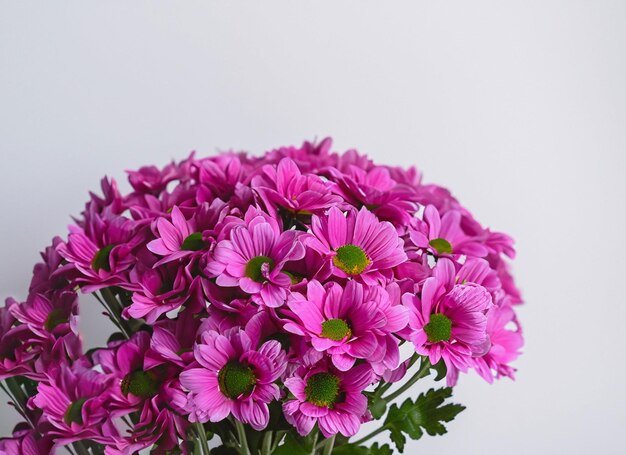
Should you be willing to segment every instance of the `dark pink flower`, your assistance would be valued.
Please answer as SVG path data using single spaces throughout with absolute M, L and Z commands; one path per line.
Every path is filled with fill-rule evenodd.
M 450 369 L 454 368 L 466 372 L 471 363 L 471 357 L 484 355 L 489 349 L 489 338 L 486 332 L 488 310 L 493 306 L 492 297 L 486 288 L 475 283 L 467 282 L 462 278 L 458 280 L 457 272 L 452 260 L 441 258 L 435 268 L 433 276 L 427 279 L 421 289 L 421 298 L 411 292 L 403 295 L 403 301 L 410 311 L 409 325 L 411 330 L 410 338 L 414 345 L 417 353 L 428 356 L 433 365 L 443 359 Z
M 288 304 L 295 317 L 295 321 L 286 323 L 283 329 L 308 338 L 316 350 L 329 353 L 335 367 L 342 371 L 353 369 L 356 359 L 362 359 L 371 364 L 375 372 L 381 374 L 387 369 L 396 369 L 399 364 L 398 341 L 393 334 L 404 328 L 408 322 L 408 310 L 401 305 L 392 305 L 387 292 L 379 286 L 366 287 L 354 281 L 349 281 L 344 290 L 338 283 L 330 283 L 325 289 L 319 282 L 313 281 L 308 284 L 306 297 L 295 293 Z
M 117 216 L 102 217 L 94 212 L 86 222 L 84 227 L 70 226 L 70 232 L 67 243 L 58 244 L 57 250 L 61 256 L 67 260 L 80 274 L 76 281 L 81 284 L 84 292 L 92 292 L 101 288 L 120 284 L 127 281 L 127 272 L 136 261 L 134 251 L 144 240 L 145 234 L 136 222 L 123 217 Z
M 79 366 L 72 368 L 65 366 L 56 369 L 49 377 L 47 381 L 41 382 L 37 386 L 38 393 L 31 401 L 31 405 L 44 411 L 41 419 L 47 428 L 46 433 L 54 437 L 57 444 L 62 445 L 84 439 L 90 439 L 104 444 L 113 442 L 118 436 L 118 432 L 107 409 L 111 398 L 109 391 L 111 378 L 107 375 Z
M 410 239 L 415 245 L 431 252 L 436 256 L 455 255 L 463 254 L 478 257 L 485 257 L 488 253 L 488 249 L 479 239 L 466 234 L 461 227 L 462 215 L 461 211 L 453 210 L 447 211 L 441 216 L 438 210 L 433 205 L 429 205 L 425 208 L 424 215 L 424 220 L 414 219 L 414 225 L 410 231 Z
M 323 435 L 327 438 L 340 433 L 346 437 L 354 436 L 359 430 L 363 418 L 367 410 L 367 398 L 362 393 L 373 380 L 373 373 L 367 364 L 361 364 L 345 372 L 335 369 L 322 354 L 314 351 L 304 356 L 302 364 L 292 376 L 285 380 L 285 385 L 294 397 L 284 403 L 283 408 L 284 415 L 288 422 L 294 426 L 300 435 L 305 436 L 310 433 L 316 423 Z
M 331 193 L 332 185 L 313 174 L 303 174 L 295 162 L 289 158 L 284 158 L 276 166 L 270 165 L 263 166 L 263 174 L 252 180 L 252 187 L 259 192 L 267 207 L 274 211 L 280 208 L 294 215 L 308 215 L 320 212 L 343 202 L 341 197 Z
M 283 268 L 287 262 L 302 259 L 305 254 L 305 249 L 300 239 L 306 234 L 293 230 L 281 232 L 277 224 L 267 222 L 263 216 L 257 216 L 248 222 L 246 226 L 235 226 L 230 233 L 230 240 L 222 240 L 217 246 L 213 254 L 214 262 L 208 264 L 207 270 L 213 276 L 217 276 L 217 284 L 221 286 L 238 286 L 245 292 L 251 295 L 255 302 L 272 307 L 278 307 L 284 304 L 287 296 L 287 291 L 292 283 L 292 279 L 287 273 L 283 272 Z
M 266 428 L 269 418 L 268 403 L 281 397 L 280 390 L 275 383 L 286 369 L 285 356 L 278 341 L 270 340 L 257 347 L 258 340 L 252 340 L 244 330 L 232 329 L 223 334 L 212 331 L 202 333 L 201 340 L 194 349 L 195 359 L 199 365 L 182 372 L 180 376 L 181 383 L 189 392 L 190 421 L 208 422 L 219 422 L 231 414 L 240 421 L 249 424 L 258 431 Z
M 341 278 L 357 278 L 369 286 L 389 281 L 393 276 L 393 268 L 401 264 L 408 259 L 403 247 L 403 241 L 398 235 L 394 226 L 388 222 L 381 222 L 371 212 L 364 208 L 359 211 L 351 210 L 345 215 L 339 208 L 333 207 L 329 211 L 327 216 L 322 217 L 314 216 L 312 220 L 312 230 L 315 238 L 308 242 L 309 246 L 325 255 L 332 263 L 333 274 Z

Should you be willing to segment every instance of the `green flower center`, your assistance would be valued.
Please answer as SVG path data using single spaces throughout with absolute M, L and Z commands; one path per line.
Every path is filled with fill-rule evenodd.
M 254 281 L 262 283 L 265 279 L 262 272 L 262 268 L 265 263 L 269 264 L 270 271 L 274 267 L 275 263 L 270 257 L 264 256 L 258 256 L 249 260 L 245 268 L 245 275 Z
M 349 275 L 359 275 L 364 271 L 371 262 L 363 249 L 355 245 L 350 244 L 337 248 L 336 254 L 333 258 L 334 265 Z
M 195 232 L 186 237 L 183 242 L 181 246 L 181 250 L 192 251 L 197 251 L 203 249 L 206 245 L 202 238 L 202 233 L 198 232 Z
M 438 238 L 430 240 L 429 245 L 435 249 L 439 254 L 444 254 L 446 253 L 451 254 L 452 252 L 452 245 L 445 239 L 441 238 Z
M 218 382 L 220 390 L 225 396 L 231 399 L 234 399 L 242 395 L 251 393 L 257 381 L 256 376 L 250 366 L 236 362 L 230 362 L 223 367 L 218 373 Z
M 83 424 L 82 409 L 84 405 L 88 398 L 83 398 L 71 403 L 64 415 L 64 420 L 67 425 L 69 425 L 72 423 L 77 423 L 81 425 Z
M 430 315 L 430 321 L 423 327 L 428 337 L 428 341 L 431 343 L 436 343 L 442 341 L 449 341 L 451 334 L 451 330 L 452 324 L 450 319 L 442 314 L 439 313 Z
M 51 333 L 58 325 L 68 322 L 68 318 L 66 313 L 63 309 L 56 308 L 51 311 L 48 316 L 44 324 L 44 328 Z
M 110 272 L 110 264 L 109 259 L 111 251 L 115 245 L 108 245 L 97 251 L 93 259 L 91 264 L 93 269 L 97 272 L 101 269 L 103 269 L 108 272 Z
M 121 384 L 122 393 L 125 395 L 131 394 L 141 398 L 149 398 L 155 396 L 158 392 L 159 386 L 159 382 L 156 374 L 151 371 L 145 372 L 141 370 L 137 370 L 125 376 Z
M 335 341 L 340 341 L 347 337 L 351 337 L 352 333 L 350 327 L 344 320 L 340 319 L 330 319 L 322 323 L 322 331 L 321 336 Z
M 336 402 L 339 395 L 339 387 L 340 381 L 338 377 L 329 373 L 318 373 L 308 378 L 305 388 L 306 401 L 318 406 L 323 407 L 332 408 Z

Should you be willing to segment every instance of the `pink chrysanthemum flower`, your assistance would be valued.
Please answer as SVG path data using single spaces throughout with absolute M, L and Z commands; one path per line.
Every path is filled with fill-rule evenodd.
M 126 318 L 143 318 L 151 325 L 163 314 L 179 308 L 190 300 L 197 303 L 203 300 L 200 280 L 191 276 L 192 263 L 184 267 L 176 264 L 168 263 L 155 268 L 136 267 L 131 274 L 132 286 L 124 286 L 133 292 L 131 299 L 132 303 L 129 307 L 125 308 L 123 313 Z
M 207 247 L 201 232 L 198 231 L 195 218 L 187 220 L 179 208 L 175 206 L 171 212 L 171 221 L 163 217 L 156 220 L 155 227 L 157 238 L 147 244 L 147 248 L 155 254 L 164 257 L 154 265 L 158 265 L 175 260 L 191 255 L 196 251 L 201 250 Z
M 32 406 L 42 410 L 42 425 L 48 426 L 47 433 L 54 436 L 56 444 L 61 445 L 80 440 L 87 439 L 106 444 L 112 442 L 119 436 L 108 409 L 110 398 L 109 388 L 111 380 L 109 376 L 78 366 L 71 368 L 65 365 L 53 372 L 48 381 L 38 383 L 38 394 L 31 399 Z
M 312 174 L 302 174 L 300 169 L 292 159 L 284 157 L 277 166 L 267 165 L 263 167 L 263 174 L 253 179 L 252 186 L 257 189 L 267 206 L 274 211 L 279 208 L 296 215 L 308 215 L 322 211 L 342 202 L 341 197 L 331 193 L 332 185 L 322 180 L 319 176 Z
M 284 304 L 287 296 L 287 291 L 292 283 L 292 278 L 282 270 L 287 262 L 301 260 L 305 254 L 305 249 L 300 239 L 306 235 L 300 231 L 290 230 L 282 232 L 276 223 L 269 223 L 264 216 L 255 216 L 245 225 L 234 226 L 230 232 L 230 240 L 221 240 L 213 253 L 214 262 L 209 263 L 207 269 L 210 274 L 217 277 L 217 285 L 222 286 L 238 286 L 245 292 L 252 295 L 255 302 L 271 307 L 278 307 Z
M 487 326 L 486 330 L 490 340 L 490 349 L 484 356 L 473 358 L 473 367 L 487 382 L 492 383 L 495 378 L 505 377 L 514 378 L 515 370 L 509 364 L 519 357 L 521 348 L 523 345 L 523 338 L 521 329 L 512 308 L 508 306 L 492 308 L 487 315 Z
M 424 211 L 423 220 L 415 219 L 414 225 L 410 231 L 410 239 L 417 246 L 431 252 L 436 256 L 447 255 L 458 255 L 463 254 L 476 257 L 483 257 L 488 254 L 488 250 L 483 244 L 479 238 L 473 237 L 465 233 L 462 228 L 462 213 L 458 210 L 452 210 L 445 212 L 442 217 L 439 211 L 432 205 L 427 205 Z
M 399 361 L 398 341 L 393 334 L 404 328 L 408 322 L 408 310 L 401 305 L 392 305 L 386 291 L 378 286 L 366 287 L 352 280 L 343 289 L 338 283 L 332 283 L 324 287 L 317 281 L 313 281 L 308 284 L 306 297 L 293 293 L 288 305 L 297 320 L 293 322 L 287 322 L 284 327 L 287 331 L 309 338 L 315 350 L 329 353 L 337 370 L 348 371 L 353 367 L 357 359 L 365 359 L 379 375 L 387 369 L 394 369 L 398 367 Z
M 70 291 L 66 291 L 54 296 L 52 300 L 40 294 L 33 295 L 28 301 L 21 304 L 12 305 L 10 309 L 15 318 L 25 325 L 35 334 L 40 337 L 61 336 L 71 331 L 78 335 L 78 327 L 77 314 L 78 298 L 75 292 Z
M 345 372 L 339 371 L 328 364 L 327 359 L 320 353 L 313 351 L 304 355 L 302 364 L 296 371 L 293 376 L 285 380 L 285 385 L 295 398 L 284 402 L 283 409 L 285 417 L 290 424 L 294 425 L 300 435 L 305 436 L 310 433 L 316 423 L 324 436 L 328 438 L 339 433 L 347 437 L 355 436 L 367 411 L 367 399 L 362 392 L 372 381 L 373 375 L 371 370 L 367 364 L 361 364 Z
M 369 286 L 389 281 L 393 276 L 392 269 L 406 261 L 407 257 L 403 247 L 404 243 L 398 235 L 394 226 L 388 222 L 380 222 L 375 215 L 364 207 L 360 211 L 352 210 L 345 215 L 339 208 L 333 207 L 329 211 L 327 216 L 323 217 L 314 216 L 312 220 L 312 231 L 315 236 L 309 243 L 312 248 L 327 256 L 332 262 L 334 275 L 343 278 L 357 278 Z
M 492 298 L 487 289 L 482 286 L 462 280 L 457 282 L 457 272 L 452 261 L 442 257 L 433 271 L 433 276 L 425 281 L 421 290 L 421 299 L 411 292 L 403 295 L 403 302 L 410 310 L 409 326 L 411 330 L 410 338 L 414 345 L 417 353 L 428 356 L 432 365 L 443 359 L 447 366 L 466 372 L 471 363 L 471 357 L 485 354 L 489 349 L 489 338 L 486 332 L 487 320 L 487 312 L 492 306 Z
M 136 262 L 134 251 L 144 240 L 145 236 L 144 232 L 135 221 L 122 217 L 102 216 L 93 212 L 86 221 L 84 227 L 70 226 L 70 232 L 67 243 L 58 244 L 57 250 L 61 256 L 70 263 L 64 268 L 76 268 L 80 274 L 76 281 L 83 284 L 82 288 L 83 292 L 91 292 L 109 286 L 118 285 L 127 281 L 126 273 Z
M 273 340 L 263 343 L 260 347 L 256 347 L 257 340 L 252 340 L 245 331 L 236 328 L 228 331 L 223 334 L 213 331 L 204 332 L 199 343 L 194 348 L 195 359 L 199 366 L 182 372 L 180 376 L 181 384 L 190 392 L 188 404 L 191 421 L 208 422 L 219 422 L 231 414 L 240 421 L 249 424 L 256 430 L 261 430 L 266 427 L 269 419 L 268 403 L 280 398 L 280 391 L 275 382 L 284 372 L 286 367 L 285 354 L 278 341 Z
M 18 424 L 13 432 L 13 437 L 0 439 L 0 455 L 50 455 L 53 451 L 53 445 L 52 440 L 48 437 L 41 437 L 37 431 L 32 429 L 29 423 L 25 423 Z
M 415 188 L 408 185 L 399 184 L 391 178 L 389 169 L 381 166 L 368 170 L 352 165 L 348 165 L 344 171 L 331 170 L 338 183 L 334 186 L 336 192 L 341 195 L 344 200 L 357 207 L 364 206 L 374 213 L 378 219 L 392 222 L 397 227 L 406 226 L 417 209 Z

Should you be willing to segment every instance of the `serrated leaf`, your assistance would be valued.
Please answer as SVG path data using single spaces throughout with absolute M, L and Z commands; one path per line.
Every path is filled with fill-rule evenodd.
M 288 433 L 283 442 L 273 453 L 273 455 L 310 455 L 312 452 L 313 439 L 309 438 L 308 436 L 304 438 L 296 435 L 291 432 Z
M 369 409 L 371 413 L 373 418 L 377 420 L 384 416 L 387 409 L 387 403 L 385 399 L 379 398 L 375 398 L 373 402 L 370 403 Z
M 371 452 L 369 448 L 363 446 L 345 445 L 344 446 L 334 447 L 332 451 L 332 455 L 371 455 Z
M 333 449 L 332 454 L 335 455 L 392 455 L 393 451 L 388 444 L 385 444 L 380 447 L 378 443 L 374 443 L 371 447 L 361 446 L 356 446 L 349 444 L 340 446 Z
M 422 437 L 424 430 L 430 435 L 442 435 L 447 431 L 442 422 L 448 422 L 454 419 L 465 407 L 461 405 L 450 403 L 443 405 L 444 401 L 452 396 L 452 389 L 447 387 L 436 390 L 431 389 L 425 393 L 420 394 L 415 401 L 408 399 L 399 407 L 394 403 L 390 408 L 384 426 L 389 429 L 391 439 L 402 454 L 406 441 L 406 435 L 415 440 Z
M 445 363 L 443 359 L 434 365 L 431 365 L 430 369 L 435 371 L 436 372 L 436 376 L 434 379 L 435 381 L 439 381 L 445 378 L 447 374 L 447 368 Z

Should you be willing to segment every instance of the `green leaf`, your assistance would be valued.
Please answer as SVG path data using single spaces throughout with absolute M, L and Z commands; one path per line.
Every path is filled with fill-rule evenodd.
M 444 401 L 452 396 L 452 389 L 447 387 L 436 390 L 431 389 L 425 393 L 420 394 L 415 401 L 408 399 L 399 407 L 394 403 L 390 408 L 384 425 L 391 431 L 390 438 L 402 454 L 406 443 L 406 435 L 415 440 L 423 436 L 424 430 L 431 436 L 444 434 L 448 432 L 442 422 L 448 422 L 454 419 L 465 407 L 461 405 L 448 403 L 443 405 Z
M 211 455 L 239 455 L 239 451 L 231 447 L 228 447 L 223 445 L 218 447 L 211 449 Z
M 313 441 L 314 435 L 317 430 L 313 430 L 310 435 L 304 438 L 296 435 L 292 432 L 288 433 L 283 442 L 273 453 L 273 455 L 309 455 L 312 453 L 314 440 Z
M 371 413 L 373 418 L 377 420 L 383 417 L 387 409 L 387 401 L 379 397 L 374 399 L 374 401 L 370 403 L 369 409 Z
M 334 455 L 370 455 L 370 449 L 366 447 L 362 446 L 356 446 L 347 444 L 347 445 L 341 446 L 333 448 L 332 453 Z
M 435 371 L 436 372 L 436 376 L 434 379 L 435 381 L 439 381 L 446 377 L 447 373 L 447 368 L 445 363 L 443 359 L 434 365 L 431 365 L 430 369 Z
M 392 455 L 393 451 L 389 445 L 385 444 L 379 447 L 378 443 L 375 443 L 370 449 L 370 455 Z
M 376 443 L 371 446 L 373 447 L 358 446 L 350 445 L 350 444 L 337 447 L 334 448 L 332 454 L 335 455 L 392 455 L 393 451 L 388 444 L 379 447 L 379 443 Z

